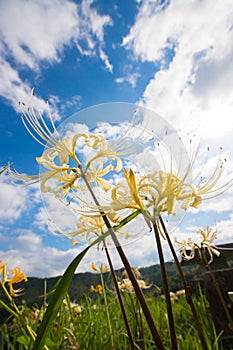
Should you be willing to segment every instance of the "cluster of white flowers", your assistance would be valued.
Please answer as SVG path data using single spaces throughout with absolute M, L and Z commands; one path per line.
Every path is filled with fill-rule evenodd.
M 99 132 L 81 132 L 69 137 L 62 138 L 55 127 L 50 111 L 50 127 L 46 124 L 42 115 L 32 107 L 27 108 L 22 103 L 22 120 L 29 133 L 41 144 L 45 147 L 43 154 L 36 159 L 44 171 L 34 176 L 25 176 L 14 172 L 15 178 L 31 183 L 40 182 L 41 191 L 45 193 L 49 192 L 63 202 L 78 214 L 77 230 L 68 234 L 75 245 L 75 236 L 83 236 L 89 241 L 95 236 L 99 236 L 106 231 L 105 222 L 102 217 L 106 215 L 113 225 L 118 225 L 125 216 L 136 211 L 143 214 L 147 221 L 155 222 L 159 216 L 165 213 L 175 216 L 178 204 L 184 211 L 191 207 L 197 208 L 202 204 L 203 200 L 211 198 L 223 192 L 232 185 L 232 179 L 223 186 L 217 186 L 223 172 L 223 161 L 219 159 L 212 175 L 208 180 L 198 180 L 197 184 L 188 182 L 195 161 L 192 157 L 181 177 L 172 167 L 168 170 L 155 169 L 151 172 L 142 175 L 143 169 L 136 172 L 132 169 L 126 170 L 123 164 L 123 158 L 133 153 L 141 147 L 145 147 L 146 143 L 151 137 L 150 133 L 132 123 L 118 140 L 112 143 L 108 141 L 104 134 Z M 193 257 L 194 245 L 190 240 L 184 243 L 178 243 L 185 247 L 180 253 L 186 258 Z M 191 247 L 191 255 L 186 257 L 186 246 Z M 203 244 L 209 249 L 213 236 L 210 243 L 206 238 Z M 97 195 L 100 192 L 105 195 L 103 202 Z M 119 181 L 114 181 L 115 174 L 121 174 Z M 83 159 L 82 154 L 84 149 L 89 159 Z M 144 142 L 136 143 L 136 138 L 140 138 Z M 124 143 L 124 138 L 128 141 Z M 214 253 L 214 249 L 209 251 Z

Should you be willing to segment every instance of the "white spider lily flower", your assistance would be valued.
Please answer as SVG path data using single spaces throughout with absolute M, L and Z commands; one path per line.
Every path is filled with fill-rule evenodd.
M 137 187 L 135 175 L 131 168 L 129 172 L 127 172 L 124 168 L 124 172 L 125 178 L 127 183 L 122 182 L 122 181 L 117 184 L 116 185 L 112 190 L 112 201 L 111 205 L 114 210 L 119 210 L 127 208 L 130 209 L 143 210 L 147 209 L 143 203 L 141 197 L 140 199 L 140 194 Z
M 44 147 L 55 147 L 60 139 L 60 135 L 55 127 L 49 106 L 48 101 L 46 101 L 48 114 L 50 123 L 50 128 L 46 123 L 41 113 L 38 109 L 33 107 L 32 99 L 35 95 L 32 89 L 31 98 L 31 105 L 27 108 L 24 102 L 19 102 L 20 107 L 22 112 L 21 117 L 23 123 L 26 129 L 33 138 Z
M 134 288 L 129 278 L 125 278 L 120 282 L 118 282 L 119 289 L 124 292 L 131 293 L 135 292 L 134 291 Z M 141 290 L 142 289 L 148 289 L 152 287 L 152 285 L 147 285 L 145 281 L 141 279 L 137 279 L 137 282 Z
M 217 256 L 220 256 L 220 252 L 218 251 L 214 245 L 214 241 L 216 240 L 217 236 L 217 231 L 212 232 L 212 228 L 206 226 L 202 229 L 198 229 L 196 232 L 200 234 L 201 240 L 200 240 L 196 242 L 192 241 L 191 238 L 186 239 L 188 240 L 180 241 L 176 239 L 175 238 L 175 242 L 178 244 L 179 248 L 180 256 L 184 258 L 184 260 L 190 260 L 194 258 L 195 257 L 195 253 L 198 249 L 200 259 L 202 259 L 202 249 L 207 250 L 210 257 L 208 264 L 210 264 L 213 260 L 213 254 Z
M 196 247 L 191 238 L 189 238 L 186 240 L 180 241 L 176 238 L 175 237 L 175 242 L 178 246 L 180 256 L 185 260 L 187 261 L 193 259 L 195 256 L 195 251 Z
M 141 210 L 149 217 L 148 212 L 149 208 L 153 208 L 155 217 L 166 211 L 168 215 L 175 215 L 177 205 L 186 210 L 190 207 L 197 208 L 206 200 L 211 199 L 227 191 L 233 184 L 233 180 L 232 178 L 224 184 L 219 184 L 223 175 L 225 159 L 223 162 L 219 157 L 219 159 L 212 175 L 205 181 L 201 176 L 201 180 L 195 185 L 196 179 L 188 183 L 188 179 L 191 174 L 194 163 L 193 158 L 190 162 L 183 177 L 181 177 L 174 171 L 170 171 L 156 170 L 137 179 L 132 169 L 128 172 L 124 171 L 126 182 L 121 182 L 112 189 L 112 207 L 116 210 L 120 210 L 126 208 Z
M 118 155 L 117 151 L 112 148 L 109 143 L 105 138 L 104 135 L 98 134 L 91 134 L 89 140 L 89 142 L 86 142 L 86 146 L 87 145 L 98 152 L 91 158 L 91 159 L 86 162 L 86 168 L 88 169 L 91 164 L 92 163 L 96 160 L 98 160 L 101 158 L 111 159 L 116 161 L 116 166 L 114 167 L 114 171 L 119 172 L 122 168 L 122 162 Z
M 55 223 L 51 223 L 50 229 L 54 234 L 59 235 L 65 236 L 71 239 L 72 245 L 78 245 L 77 238 L 82 237 L 91 244 L 96 238 L 101 237 L 104 233 L 108 231 L 106 225 L 102 216 L 100 215 L 92 216 L 80 215 L 77 222 L 76 227 L 77 225 L 77 230 L 72 231 L 68 232 L 64 232 L 60 229 L 59 229 Z M 113 214 L 108 214 L 106 215 L 108 219 L 112 225 L 118 225 L 121 221 L 123 217 Z M 117 230 L 117 234 L 122 235 L 126 238 L 128 237 L 128 231 Z M 106 238 L 105 241 L 111 243 L 111 239 Z
M 107 175 L 109 172 L 114 171 L 114 166 L 110 164 L 104 168 L 103 162 L 102 162 L 99 160 L 94 163 L 96 164 L 91 163 L 91 165 L 89 169 L 85 172 L 85 175 L 88 181 L 92 183 L 95 182 L 99 184 L 102 189 L 106 192 L 110 190 L 111 186 L 108 180 L 103 179 L 103 176 Z

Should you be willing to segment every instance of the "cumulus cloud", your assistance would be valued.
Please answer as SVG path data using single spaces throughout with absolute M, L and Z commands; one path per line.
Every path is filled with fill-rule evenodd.
M 129 34 L 123 39 L 123 45 L 134 52 L 136 58 L 145 61 L 156 62 L 160 67 L 145 89 L 142 101 L 145 105 L 154 109 L 169 120 L 174 127 L 186 133 L 196 131 L 201 129 L 205 138 L 212 138 L 221 137 L 227 133 L 232 133 L 233 127 L 232 117 L 233 105 L 233 98 L 231 77 L 233 73 L 233 55 L 232 44 L 233 36 L 232 23 L 233 3 L 228 0 L 223 5 L 220 1 L 213 4 L 212 0 L 185 2 L 178 0 L 162 3 L 155 1 L 142 2 L 135 23 L 131 28 Z
M 0 9 L 0 31 L 4 45 L 9 53 L 18 64 L 25 65 L 32 69 L 38 69 L 38 65 L 39 61 L 44 60 L 50 61 L 59 60 L 59 54 L 63 49 L 77 33 L 77 28 L 78 17 L 75 3 L 68 1 L 64 1 L 56 0 L 49 2 L 43 0 L 39 2 L 17 1 L 1 2 Z
M 98 14 L 97 10 L 93 8 L 93 0 L 83 0 L 80 5 L 70 1 L 55 0 L 48 2 L 44 0 L 40 1 L 29 2 L 25 0 L 21 1 L 10 0 L 6 2 L 0 2 L 0 66 L 1 82 L 0 95 L 3 97 L 18 111 L 17 100 L 24 100 L 31 90 L 30 84 L 21 77 L 21 71 L 25 68 L 32 70 L 38 75 L 40 72 L 41 63 L 45 62 L 51 64 L 61 61 L 64 54 L 65 47 L 69 47 L 75 44 L 81 55 L 97 56 L 103 61 L 107 70 L 112 71 L 113 68 L 104 49 L 104 27 L 112 23 L 109 16 Z
M 27 276 L 44 277 L 52 277 L 62 275 L 69 264 L 84 248 L 83 246 L 72 247 L 66 250 L 59 249 L 55 247 L 44 245 L 42 237 L 29 230 L 18 230 L 18 235 L 14 238 L 15 242 L 13 247 L 7 251 L 0 251 L 0 258 L 8 264 L 9 271 L 18 265 L 25 272 Z M 123 247 L 124 250 L 132 266 L 148 266 L 159 262 L 154 238 L 152 234 L 146 236 Z M 88 252 L 81 262 L 75 273 L 87 271 L 93 272 L 91 269 L 91 262 L 94 261 L 97 267 L 101 264 L 107 264 L 106 256 L 104 250 L 94 248 L 93 246 Z M 122 267 L 123 265 L 115 248 L 113 247 L 108 250 L 114 263 L 114 268 L 117 269 Z M 165 246 L 165 253 L 168 258 L 167 249 Z
M 26 210 L 27 206 L 27 199 L 29 191 L 28 188 L 22 187 L 18 187 L 10 183 L 9 179 L 6 175 L 2 174 L 0 178 L 0 192 L 1 196 L 0 207 L 0 219 L 1 223 L 8 223 L 8 224 L 12 223 L 20 217 L 22 213 Z

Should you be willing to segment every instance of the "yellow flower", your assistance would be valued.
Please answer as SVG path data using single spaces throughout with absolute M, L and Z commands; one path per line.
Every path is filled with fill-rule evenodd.
M 210 259 L 208 263 L 211 263 L 213 260 L 213 254 L 217 255 L 215 256 L 220 256 L 220 252 L 215 248 L 213 244 L 217 237 L 217 230 L 213 232 L 212 233 L 212 228 L 211 228 L 207 226 L 202 229 L 198 229 L 198 233 L 201 235 L 202 239 L 201 244 L 201 248 L 206 248 L 210 256 Z
M 17 267 L 12 270 L 13 277 L 9 280 L 7 281 L 9 286 L 10 294 L 11 296 L 16 297 L 20 295 L 20 294 L 23 290 L 23 288 L 15 289 L 13 288 L 13 284 L 15 284 L 24 281 L 26 282 L 27 280 L 27 278 L 25 274 L 21 270 L 19 267 Z
M 91 267 L 94 271 L 98 271 L 98 268 L 96 267 L 94 262 L 92 262 Z
M 132 269 L 134 274 L 137 279 L 140 279 L 141 278 L 141 274 L 138 268 L 137 267 L 133 267 Z M 122 273 L 122 276 L 128 278 L 128 274 L 126 270 L 125 269 Z
M 97 160 L 97 159 L 104 158 L 112 159 L 116 161 L 116 165 L 114 167 L 112 164 L 112 170 L 118 172 L 122 169 L 122 164 L 121 160 L 118 155 L 118 151 L 111 147 L 109 143 L 102 134 L 91 134 L 90 137 L 90 141 L 85 144 L 98 151 L 91 159 L 87 161 L 87 168 L 89 168 L 90 164 Z
M 92 262 L 91 267 L 94 271 L 99 271 L 100 273 L 104 273 L 108 271 L 108 269 L 109 269 L 107 265 L 104 266 L 102 263 L 99 268 L 97 268 L 94 262 Z
M 181 290 L 176 291 L 176 293 L 175 293 L 177 297 L 185 296 L 185 292 L 186 294 L 185 289 L 181 289 Z
M 97 285 L 95 288 L 92 284 L 90 287 L 90 291 L 92 292 L 96 292 L 101 294 L 103 291 L 103 289 L 101 285 Z
M 142 177 L 138 184 L 139 189 L 144 195 L 147 198 L 148 206 L 152 206 L 156 211 L 157 216 L 162 212 L 166 211 L 169 215 L 171 214 L 175 214 L 176 203 L 178 199 L 179 193 L 181 189 L 181 181 L 176 174 L 171 172 L 167 173 L 163 171 L 155 171 L 152 173 Z
M 7 264 L 5 263 L 1 265 L 0 266 L 0 273 L 2 274 L 2 278 L 3 284 L 7 279 Z M 0 260 L 0 262 L 1 264 L 3 260 Z
M 140 193 L 137 186 L 135 175 L 132 169 L 128 172 L 124 169 L 124 173 L 126 181 L 126 183 L 122 182 L 122 181 L 117 184 L 116 185 L 112 190 L 112 195 L 111 193 L 112 200 L 111 205 L 113 210 L 119 210 L 127 208 L 130 209 L 142 210 L 142 211 L 146 210 L 146 208 L 140 197 Z
M 90 287 L 90 290 L 91 292 L 95 292 L 95 288 L 92 284 Z
M 97 285 L 96 288 L 96 292 L 97 292 L 101 294 L 103 291 L 103 287 L 101 285 Z
M 91 182 L 96 182 L 106 193 L 111 187 L 110 182 L 104 179 L 103 180 L 103 176 L 107 175 L 109 172 L 114 170 L 114 168 L 111 164 L 104 168 L 103 161 L 102 163 L 99 159 L 98 162 L 99 163 L 93 163 L 91 164 L 89 169 L 85 172 L 86 178 Z
M 194 258 L 195 256 L 195 245 L 191 239 L 191 238 L 186 239 L 188 240 L 179 241 L 179 240 L 175 238 L 175 242 L 178 244 L 179 248 L 179 250 L 180 256 L 184 258 L 184 260 L 190 260 Z
M 132 197 L 134 203 L 135 201 L 135 203 L 138 208 L 138 209 L 145 210 L 146 208 L 141 199 L 138 192 L 135 175 L 132 169 L 128 172 L 124 169 L 124 174 L 130 190 Z

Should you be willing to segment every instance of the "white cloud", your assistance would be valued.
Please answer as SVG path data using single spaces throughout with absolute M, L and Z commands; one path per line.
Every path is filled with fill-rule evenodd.
M 28 188 L 21 186 L 16 186 L 10 183 L 9 179 L 6 175 L 2 174 L 0 178 L 0 191 L 1 195 L 0 208 L 0 221 L 3 223 L 11 223 L 18 219 L 25 210 L 27 209 L 28 205 L 27 200 L 29 191 Z
M 140 76 L 140 74 L 136 72 L 134 73 L 132 73 L 127 75 L 123 77 L 119 77 L 114 80 L 118 83 L 122 83 L 126 82 L 130 84 L 132 88 L 135 88 L 137 83 L 137 81 Z
M 218 230 L 218 234 L 217 239 L 218 237 L 217 243 L 221 243 L 232 242 L 233 234 L 233 214 L 230 214 L 228 219 L 224 220 L 219 220 L 216 225 Z
M 144 91 L 143 102 L 146 106 L 154 109 L 169 120 L 173 126 L 185 133 L 202 129 L 203 137 L 208 138 L 224 137 L 227 133 L 232 135 L 233 125 L 232 113 L 233 109 L 232 75 L 233 71 L 233 55 L 232 44 L 233 38 L 232 21 L 233 5 L 230 0 L 214 3 L 210 0 L 186 2 L 179 0 L 173 0 L 162 9 L 158 2 L 147 1 L 142 3 L 136 20 L 128 35 L 124 38 L 123 43 L 127 49 L 133 50 L 135 57 L 145 61 L 150 61 L 160 63 L 160 69 L 152 79 Z
M 42 242 L 42 238 L 29 230 L 26 230 L 14 238 L 14 246 L 6 252 L 1 251 L 0 254 L 1 258 L 4 262 L 8 263 L 9 270 L 17 266 L 21 267 L 22 271 L 24 271 L 27 276 L 44 277 L 50 277 L 59 275 L 63 273 L 65 269 L 75 256 L 76 253 L 74 249 L 70 249 L 66 251 L 62 251 L 56 248 L 52 247 L 47 247 L 43 246 Z
M 83 246 L 72 247 L 66 250 L 62 250 L 51 246 L 45 246 L 42 240 L 42 237 L 29 230 L 18 230 L 19 234 L 15 238 L 11 248 L 7 251 L 0 251 L 0 256 L 2 260 L 8 264 L 9 271 L 18 265 L 25 272 L 27 276 L 44 277 L 52 277 L 62 275 L 69 264 L 85 247 Z M 146 236 L 123 247 L 124 250 L 132 266 L 148 266 L 158 262 L 158 258 L 153 233 L 149 236 Z M 91 269 L 91 262 L 94 261 L 97 267 L 101 264 L 107 264 L 106 257 L 104 250 L 93 247 L 88 252 L 81 262 L 75 273 L 87 271 L 93 272 Z M 108 249 L 115 268 L 120 268 L 123 266 L 121 261 L 115 248 L 113 247 Z
M 1 82 L 0 95 L 3 97 L 18 111 L 17 101 L 21 100 L 25 100 L 30 93 L 31 87 L 29 82 L 21 78 L 20 74 L 21 70 L 27 68 L 34 71 L 38 75 L 40 72 L 41 62 L 47 62 L 52 64 L 61 60 L 65 48 L 75 44 L 81 54 L 97 56 L 103 61 L 107 70 L 112 71 L 113 68 L 104 50 L 104 27 L 112 23 L 110 17 L 105 15 L 100 15 L 92 6 L 93 0 L 83 0 L 81 4 L 70 1 L 54 0 L 49 2 L 45 0 L 29 2 L 25 0 L 11 0 L 4 2 L 0 2 L 0 66 Z
M 111 71 L 109 72 L 113 72 L 113 66 L 109 61 L 109 59 L 107 55 L 100 46 L 99 51 L 99 53 L 100 57 L 105 64 L 106 70 Z
M 15 1 L 11 0 L 6 2 L 1 2 L 0 7 L 0 33 L 5 46 L 16 62 L 27 66 L 32 69 L 37 69 L 39 61 L 44 60 L 50 61 L 59 60 L 59 55 L 63 50 L 64 46 L 70 43 L 70 40 L 78 35 L 78 18 L 76 5 L 69 1 L 65 1 L 55 0 L 48 2 L 44 0 L 32 2 L 24 1 Z
M 16 111 L 20 111 L 19 110 L 18 102 L 21 100 L 22 101 L 27 101 L 29 96 L 30 96 L 31 90 L 31 89 L 26 82 L 25 84 L 21 79 L 18 72 L 11 66 L 9 62 L 0 57 L 0 72 L 1 80 L 0 91 L 0 95 L 4 97 L 13 107 Z

